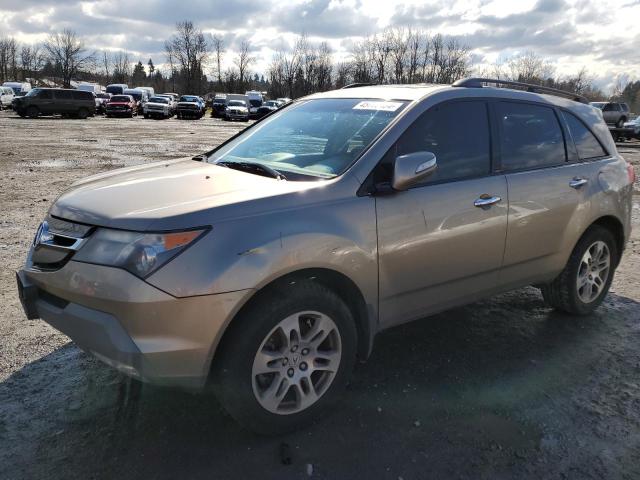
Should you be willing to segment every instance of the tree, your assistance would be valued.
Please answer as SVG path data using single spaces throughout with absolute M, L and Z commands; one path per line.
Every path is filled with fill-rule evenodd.
M 132 75 L 131 80 L 134 85 L 140 85 L 144 83 L 146 79 L 146 73 L 143 65 L 140 60 L 134 67 Z
M 234 62 L 238 69 L 238 80 L 241 86 L 247 83 L 249 74 L 248 70 L 251 64 L 255 61 L 255 57 L 251 56 L 250 51 L 250 44 L 248 40 L 243 40 L 241 43 L 239 52 Z
M 93 64 L 94 58 L 92 53 L 87 52 L 83 43 L 72 30 L 65 29 L 61 32 L 53 33 L 48 36 L 43 45 L 44 49 L 52 62 L 59 65 L 64 87 L 69 88 L 73 77 L 77 75 L 80 70 L 88 68 Z
M 222 77 L 221 64 L 224 53 L 224 42 L 223 38 L 218 35 L 214 35 L 212 42 L 212 49 L 214 54 L 215 62 L 215 76 L 219 85 L 223 84 L 222 83 Z
M 148 67 L 149 77 L 153 77 L 153 75 L 155 71 L 155 67 L 151 58 L 150 58 L 147 65 Z
M 176 64 L 180 68 L 179 72 L 182 78 L 184 90 L 189 93 L 201 93 L 202 87 L 203 67 L 206 63 L 210 54 L 210 46 L 205 36 L 201 30 L 196 28 L 190 20 L 176 23 L 176 31 L 172 37 L 165 43 L 165 52 L 171 65 Z
M 112 58 L 113 68 L 113 72 L 112 79 L 114 83 L 128 83 L 129 79 L 131 76 L 131 64 L 128 52 L 120 50 L 115 53 Z

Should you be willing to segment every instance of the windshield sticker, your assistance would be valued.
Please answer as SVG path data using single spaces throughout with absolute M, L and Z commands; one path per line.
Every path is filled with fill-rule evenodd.
M 386 111 L 391 112 L 395 111 L 402 106 L 402 102 L 378 101 L 362 101 L 355 105 L 352 109 L 359 110 L 369 110 Z

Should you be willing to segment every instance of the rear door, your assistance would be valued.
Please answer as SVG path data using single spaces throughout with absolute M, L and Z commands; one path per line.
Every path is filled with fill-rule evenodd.
M 53 94 L 52 90 L 43 89 L 38 92 L 37 96 L 37 100 L 36 104 L 40 110 L 44 114 L 50 114 L 54 113 L 54 101 Z
M 509 213 L 506 248 L 500 282 L 503 287 L 513 287 L 546 280 L 560 272 L 584 227 L 584 223 L 589 214 L 589 195 L 597 185 L 598 167 L 591 162 L 579 160 L 562 112 L 550 106 L 526 102 L 498 101 L 493 104 L 494 117 L 499 135 L 498 145 L 501 171 L 505 174 L 509 192 Z M 596 156 L 605 154 L 596 140 L 599 150 L 595 153 L 592 145 L 589 155 Z
M 376 169 L 375 174 L 388 175 L 395 156 L 420 151 L 429 151 L 436 155 L 438 165 L 436 171 L 422 184 L 409 190 L 376 197 L 379 257 L 380 319 L 382 327 L 418 318 L 453 305 L 474 300 L 495 288 L 504 251 L 507 222 L 507 192 L 505 176 L 491 174 L 491 139 L 486 102 L 481 99 L 449 102 L 432 107 L 409 128 Z M 490 199 L 485 206 L 475 206 L 483 198 Z

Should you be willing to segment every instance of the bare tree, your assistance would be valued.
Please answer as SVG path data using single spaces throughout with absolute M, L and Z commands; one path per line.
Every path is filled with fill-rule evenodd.
M 202 89 L 203 67 L 207 62 L 210 54 L 210 45 L 202 31 L 194 26 L 193 22 L 189 21 L 184 21 L 176 23 L 176 31 L 170 40 L 165 43 L 165 52 L 170 63 L 175 62 L 179 68 L 184 84 L 183 88 L 188 92 L 199 93 Z
M 212 48 L 215 60 L 215 72 L 218 84 L 221 85 L 222 83 L 222 73 L 221 66 L 222 60 L 224 53 L 224 41 L 222 37 L 218 35 L 214 35 L 212 41 Z
M 532 51 L 528 51 L 510 58 L 507 62 L 507 66 L 510 74 L 509 76 L 511 80 L 519 81 L 529 83 L 541 84 L 547 79 L 553 76 L 555 70 L 552 64 L 547 60 L 541 57 Z
M 110 76 L 111 68 L 111 59 L 108 51 L 103 51 L 101 57 L 101 61 L 102 67 L 104 71 L 104 75 L 107 80 L 109 80 Z
M 127 83 L 131 75 L 131 61 L 128 52 L 120 50 L 113 54 L 112 58 L 113 72 L 111 77 L 114 83 Z
M 246 82 L 249 75 L 249 69 L 251 64 L 255 61 L 255 57 L 252 56 L 250 52 L 250 42 L 247 40 L 243 40 L 240 45 L 240 49 L 234 62 L 238 70 L 239 81 L 240 85 L 244 85 Z
M 66 29 L 61 32 L 53 33 L 48 36 L 43 45 L 44 49 L 48 55 L 50 61 L 59 67 L 63 82 L 64 87 L 69 88 L 71 80 L 81 70 L 89 67 L 93 64 L 94 56 L 86 50 L 83 42 L 79 39 L 74 31 Z

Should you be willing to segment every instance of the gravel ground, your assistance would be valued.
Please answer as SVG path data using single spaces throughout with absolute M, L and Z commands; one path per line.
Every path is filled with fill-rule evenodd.
M 133 383 L 81 352 L 69 339 L 39 320 L 25 321 L 16 293 L 14 273 L 23 260 L 35 230 L 54 198 L 76 179 L 112 168 L 200 153 L 245 126 L 207 118 L 197 121 L 90 118 L 86 121 L 55 119 L 28 120 L 0 111 L 0 302 L 0 479 L 45 478 L 331 478 L 420 479 L 431 478 L 512 478 L 639 479 L 640 471 L 640 191 L 635 191 L 634 231 L 606 302 L 594 315 L 578 319 L 560 315 L 545 307 L 537 289 L 526 288 L 387 331 L 378 336 L 372 358 L 357 367 L 352 383 L 340 409 L 312 428 L 280 438 L 263 438 L 239 430 L 210 394 L 195 394 Z M 640 143 L 620 145 L 620 151 L 640 170 Z

